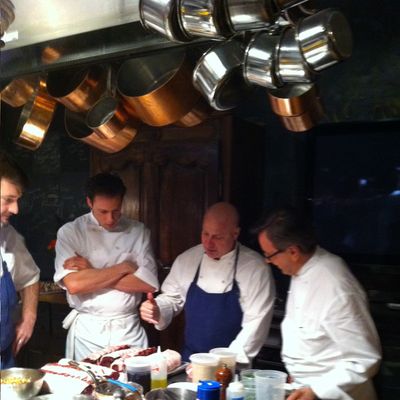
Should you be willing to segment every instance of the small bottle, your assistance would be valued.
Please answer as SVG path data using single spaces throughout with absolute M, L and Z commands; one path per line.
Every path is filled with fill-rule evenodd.
M 232 379 L 232 373 L 230 369 L 231 368 L 228 368 L 227 364 L 223 363 L 221 368 L 217 369 L 215 373 L 215 380 L 221 384 L 220 396 L 220 400 L 225 400 L 226 398 L 226 390 L 228 386 Z
M 215 381 L 209 380 L 200 380 L 198 385 L 197 388 L 197 392 L 196 399 L 199 400 L 219 400 L 220 396 L 220 387 L 221 387 L 220 383 Z
M 160 346 L 158 346 L 157 353 L 152 356 L 151 371 L 151 389 L 163 388 L 167 388 L 167 362 L 165 358 L 161 352 Z
M 227 389 L 226 394 L 227 395 L 226 400 L 244 400 L 245 396 L 245 392 L 243 383 L 238 380 L 238 375 L 235 375 L 235 381 L 230 383 Z

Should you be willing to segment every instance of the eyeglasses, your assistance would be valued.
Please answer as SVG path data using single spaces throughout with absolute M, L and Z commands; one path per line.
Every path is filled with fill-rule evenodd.
M 271 261 L 272 258 L 280 253 L 284 252 L 286 250 L 282 250 L 280 249 L 276 251 L 270 255 L 264 255 L 265 259 L 269 261 Z

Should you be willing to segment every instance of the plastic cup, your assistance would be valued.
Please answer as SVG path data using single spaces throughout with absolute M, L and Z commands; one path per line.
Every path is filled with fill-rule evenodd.
M 254 373 L 255 377 L 256 389 L 256 400 L 285 400 L 285 383 L 287 378 L 287 374 L 283 372 L 279 371 L 271 370 L 259 370 Z
M 196 383 L 200 380 L 215 380 L 215 373 L 218 367 L 219 360 L 217 356 L 207 353 L 195 353 L 190 356 L 189 359 L 192 365 L 192 382 Z
M 146 357 L 136 356 L 138 357 L 133 357 L 125 359 L 125 363 L 128 379 L 128 381 L 137 383 L 143 387 L 143 392 L 146 393 L 151 390 L 151 367 L 150 360 Z
M 209 353 L 214 355 L 218 357 L 219 361 L 219 367 L 222 367 L 222 364 L 226 364 L 228 368 L 230 368 L 233 378 L 235 375 L 236 363 L 236 359 L 237 353 L 233 352 L 228 348 L 214 348 L 209 351 Z
M 240 379 L 244 386 L 245 392 L 245 400 L 255 400 L 256 398 L 256 392 L 255 375 L 254 375 L 256 371 L 260 371 L 257 369 L 246 369 L 240 371 Z

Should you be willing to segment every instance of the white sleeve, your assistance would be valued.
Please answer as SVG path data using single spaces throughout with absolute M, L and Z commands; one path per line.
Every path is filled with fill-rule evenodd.
M 14 265 L 12 272 L 13 280 L 17 291 L 19 291 L 26 287 L 31 285 L 39 281 L 40 275 L 40 269 L 39 269 L 25 245 L 23 237 L 14 230 L 15 238 L 12 249 L 11 249 L 14 260 L 13 259 Z
M 66 260 L 71 257 L 76 256 L 76 254 L 80 254 L 80 250 L 78 246 L 79 240 L 78 233 L 73 228 L 73 223 L 68 223 L 59 229 L 57 233 L 57 237 L 55 249 L 56 253 L 55 262 L 55 267 L 54 282 L 64 289 L 66 289 L 62 282 L 62 279 L 69 274 L 77 271 L 64 269 L 63 265 Z
M 238 354 L 238 361 L 246 363 L 257 355 L 264 343 L 269 331 L 272 318 L 275 299 L 275 286 L 272 274 L 269 265 L 268 267 L 260 257 L 260 261 L 251 261 L 251 265 L 246 265 L 247 273 L 246 279 L 239 283 L 239 287 L 241 292 L 240 297 L 241 305 L 243 312 L 242 329 L 230 345 L 230 349 Z
M 154 257 L 150 239 L 150 229 L 144 228 L 142 239 L 140 246 L 137 250 L 137 254 L 138 268 L 134 275 L 148 284 L 154 287 L 156 291 L 160 288 L 159 287 L 157 265 Z
M 160 309 L 160 319 L 159 324 L 155 325 L 158 330 L 162 330 L 168 327 L 174 317 L 180 313 L 184 307 L 187 291 L 187 285 L 183 285 L 183 269 L 185 266 L 181 264 L 179 256 L 175 261 L 168 275 L 164 281 L 161 288 L 162 293 L 155 299 Z
M 337 345 L 341 354 L 338 358 L 334 368 L 327 373 L 321 376 L 311 387 L 318 397 L 323 398 L 338 399 L 347 398 L 345 394 L 352 390 L 355 386 L 363 383 L 376 373 L 381 358 L 381 354 L 379 338 L 365 301 L 357 294 L 338 296 L 337 295 L 327 313 L 326 318 L 322 321 L 324 329 L 330 337 L 333 342 Z

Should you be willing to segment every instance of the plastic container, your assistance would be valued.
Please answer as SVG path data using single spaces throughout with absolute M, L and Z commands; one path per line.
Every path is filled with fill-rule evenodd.
M 257 369 L 245 369 L 240 372 L 240 377 L 241 381 L 244 386 L 245 396 L 245 400 L 255 400 L 256 398 L 256 391 L 255 378 L 254 373 L 259 370 Z
M 160 345 L 156 353 L 150 356 L 151 358 L 151 389 L 166 388 L 168 384 L 167 379 L 167 362 L 165 358 L 161 352 Z
M 271 370 L 259 370 L 254 373 L 255 377 L 256 389 L 256 400 L 285 400 L 285 383 L 287 378 L 287 374 L 283 372 L 279 371 Z
M 189 359 L 192 364 L 192 382 L 196 383 L 200 380 L 215 380 L 215 373 L 218 367 L 219 359 L 214 355 L 207 353 L 195 353 L 190 356 Z
M 151 364 L 148 356 L 144 357 L 139 356 L 133 357 L 125 359 L 125 364 L 128 377 L 128 381 L 136 383 L 143 387 L 143 392 L 146 393 L 151 390 Z
M 227 365 L 230 369 L 233 377 L 235 376 L 236 362 L 237 353 L 233 352 L 228 348 L 220 347 L 222 348 L 215 348 L 210 350 L 209 353 L 214 355 L 218 357 L 219 359 L 219 366 L 222 366 L 222 364 L 227 364 Z
M 244 400 L 245 398 L 245 389 L 243 383 L 238 380 L 238 375 L 235 376 L 235 381 L 230 383 L 226 391 L 226 400 Z
M 206 380 L 199 382 L 197 389 L 197 400 L 219 400 L 220 398 L 220 390 L 221 386 L 218 382 L 211 380 Z M 200 354 L 202 353 L 197 353 Z

